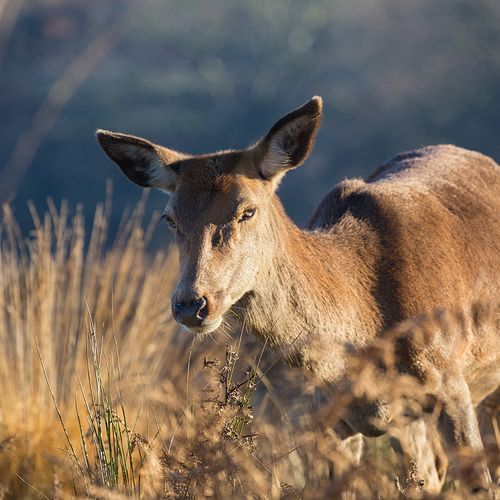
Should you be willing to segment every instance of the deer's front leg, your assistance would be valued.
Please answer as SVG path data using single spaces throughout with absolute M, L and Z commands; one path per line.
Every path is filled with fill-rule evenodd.
M 500 386 L 495 392 L 482 401 L 476 409 L 480 431 L 483 443 L 487 451 L 487 457 L 489 468 L 493 481 L 500 486 L 500 441 L 497 437 L 498 429 L 500 422 Z
M 424 418 L 420 418 L 401 428 L 391 429 L 390 433 L 391 437 L 391 443 L 394 449 L 400 457 L 407 475 L 411 469 L 416 468 L 417 479 L 423 481 L 422 489 L 429 494 L 439 494 L 445 481 L 448 462 L 448 459 L 442 447 L 440 437 L 436 431 L 435 426 L 428 422 Z
M 476 415 L 472 401 L 469 388 L 462 375 L 454 375 L 443 380 L 442 391 L 440 395 L 440 399 L 443 406 L 439 419 L 439 425 L 440 431 L 449 450 L 455 472 L 459 472 L 459 479 L 464 479 L 475 489 L 488 489 L 491 483 L 491 479 L 484 456 L 484 451 Z
M 345 456 L 350 467 L 355 467 L 360 465 L 364 447 L 364 443 L 362 434 L 353 429 L 347 422 L 340 420 L 333 429 L 341 441 L 339 447 L 342 452 Z M 335 473 L 345 472 L 345 470 L 336 470 Z M 332 470 L 330 473 L 334 475 Z

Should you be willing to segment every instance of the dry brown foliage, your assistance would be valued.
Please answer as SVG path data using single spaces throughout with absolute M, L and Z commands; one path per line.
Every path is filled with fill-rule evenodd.
M 460 331 L 460 314 L 440 314 L 401 326 L 353 357 L 350 372 L 344 383 L 333 389 L 322 386 L 297 369 L 287 368 L 280 353 L 254 343 L 249 332 L 223 333 L 217 338 L 194 338 L 177 330 L 169 314 L 169 298 L 178 270 L 173 250 L 149 255 L 145 250 L 155 222 L 143 226 L 143 204 L 126 216 L 112 245 L 107 234 L 108 204 L 97 208 L 92 233 L 86 240 L 81 210 L 71 211 L 64 203 L 59 210 L 52 205 L 42 218 L 32 209 L 35 228 L 29 236 L 21 235 L 9 206 L 4 207 L 0 238 L 0 498 L 36 497 L 151 498 L 334 498 L 349 494 L 357 498 L 386 498 L 422 496 L 418 470 L 404 471 L 389 446 L 387 436 L 371 440 L 359 466 L 352 466 L 333 429 L 352 400 L 383 398 L 394 417 L 388 426 L 388 434 L 396 435 L 412 419 L 425 413 L 429 419 L 436 418 L 439 402 L 428 402 L 423 384 L 398 370 L 398 346 L 406 336 L 425 338 L 435 321 L 457 335 Z M 486 447 L 492 470 L 499 468 L 498 404 L 491 400 L 483 415 Z M 444 496 L 455 498 L 468 497 L 468 469 L 458 471 L 462 482 L 446 484 Z M 471 314 L 482 314 L 485 321 L 499 321 L 499 308 L 473 306 Z

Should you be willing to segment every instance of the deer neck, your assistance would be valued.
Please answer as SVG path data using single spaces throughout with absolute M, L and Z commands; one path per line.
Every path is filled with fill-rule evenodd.
M 244 300 L 244 324 L 256 334 L 271 344 L 283 348 L 290 361 L 310 369 L 325 379 L 335 379 L 344 369 L 342 354 L 365 344 L 368 339 L 375 335 L 379 321 L 375 307 L 370 307 L 374 299 L 370 296 L 371 284 L 369 255 L 364 256 L 362 248 L 352 248 L 342 231 L 307 231 L 299 229 L 286 215 L 280 203 L 273 204 L 269 245 L 272 249 L 268 263 L 262 268 L 253 290 Z

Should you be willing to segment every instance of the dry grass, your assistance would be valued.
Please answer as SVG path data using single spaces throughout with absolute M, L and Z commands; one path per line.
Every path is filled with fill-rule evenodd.
M 8 205 L 4 209 L 0 240 L 0 497 L 64 498 L 69 497 L 118 498 L 126 497 L 223 498 L 335 498 L 346 488 L 358 498 L 387 498 L 418 494 L 418 470 L 406 476 L 384 438 L 372 441 L 359 467 L 353 467 L 331 429 L 352 396 L 374 398 L 390 386 L 396 404 L 402 397 L 416 413 L 421 412 L 421 387 L 395 372 L 392 336 L 353 359 L 351 378 L 327 398 L 336 403 L 318 406 L 323 391 L 299 371 L 286 368 L 280 354 L 254 344 L 246 331 L 213 339 L 195 339 L 177 331 L 169 313 L 169 298 L 177 273 L 175 251 L 160 252 L 152 256 L 144 252 L 156 221 L 143 225 L 143 204 L 125 217 L 113 244 L 109 244 L 107 232 L 108 204 L 97 208 L 91 236 L 85 238 L 82 212 L 51 206 L 42 218 L 32 209 L 35 228 L 28 238 L 21 234 Z M 491 409 L 493 426 L 492 455 L 498 457 L 497 409 Z M 467 496 L 467 477 L 464 471 L 461 489 L 448 485 L 448 496 Z M 398 335 L 425 331 L 425 327 L 413 324 Z

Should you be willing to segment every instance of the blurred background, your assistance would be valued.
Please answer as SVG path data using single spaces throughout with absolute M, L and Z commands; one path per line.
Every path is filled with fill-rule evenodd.
M 480 151 L 500 161 L 500 4 L 499 0 L 317 0 L 140 0 L 0 0 L 0 199 L 11 203 L 24 232 L 33 226 L 26 202 L 31 199 L 42 212 L 48 198 L 69 200 L 71 207 L 83 202 L 87 214 L 93 213 L 96 203 L 104 201 L 106 180 L 111 178 L 114 186 L 112 221 L 115 228 L 126 206 L 134 206 L 141 194 L 102 153 L 94 139 L 95 128 L 104 128 L 140 135 L 173 148 L 194 153 L 244 147 L 261 136 L 282 115 L 318 93 L 325 99 L 325 115 L 313 155 L 303 167 L 289 174 L 279 190 L 288 211 L 297 224 L 305 224 L 319 199 L 342 177 L 363 176 L 400 151 L 434 143 L 451 143 Z M 149 209 L 163 209 L 164 195 L 150 193 Z M 167 230 L 157 237 L 165 243 Z

